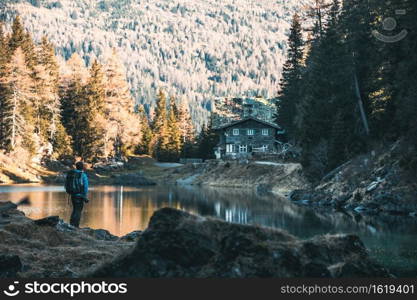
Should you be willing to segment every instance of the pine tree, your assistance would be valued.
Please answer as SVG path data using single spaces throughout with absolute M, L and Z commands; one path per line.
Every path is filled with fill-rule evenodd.
M 37 63 L 34 74 L 36 82 L 35 89 L 37 89 L 37 98 L 41 103 L 37 112 L 39 119 L 38 131 L 44 140 L 52 144 L 55 157 L 67 156 L 72 153 L 71 144 L 71 140 L 65 128 L 62 123 L 62 105 L 59 93 L 60 89 L 59 85 L 60 81 L 60 68 L 54 52 L 54 47 L 44 35 L 38 48 L 37 55 Z
M 15 17 L 12 27 L 12 33 L 8 44 L 9 52 L 9 56 L 13 55 L 17 48 L 21 48 L 25 56 L 25 61 L 28 68 L 32 70 L 36 63 L 37 59 L 35 51 L 35 46 L 30 34 L 26 32 L 19 16 Z
M 197 148 L 198 156 L 203 159 L 213 159 L 215 158 L 214 149 L 217 145 L 218 143 L 218 136 L 215 132 L 213 126 L 213 119 L 211 116 L 208 125 L 204 124 L 200 133 L 198 137 L 198 146 Z
M 57 125 L 60 121 L 60 104 L 57 90 L 50 72 L 44 65 L 36 65 L 34 69 L 36 71 L 33 73 L 34 81 L 34 91 L 36 95 L 33 100 L 34 110 L 35 128 L 36 132 L 44 142 L 53 140 L 57 129 Z
M 277 118 L 276 122 L 285 128 L 290 137 L 294 132 L 294 118 L 298 101 L 300 96 L 299 91 L 302 71 L 303 55 L 303 50 L 304 44 L 302 36 L 302 30 L 299 16 L 296 13 L 293 18 L 290 36 L 288 41 L 289 47 L 287 60 L 283 68 L 283 75 L 280 85 L 281 92 L 280 92 L 277 111 Z
M 156 104 L 155 115 L 153 122 L 153 128 L 155 143 L 155 157 L 159 160 L 164 160 L 167 158 L 169 139 L 168 125 L 167 118 L 167 108 L 166 95 L 161 89 L 158 94 L 157 100 Z
M 181 137 L 180 126 L 177 117 L 179 113 L 177 107 L 175 103 L 175 98 L 171 96 L 170 101 L 170 107 L 168 121 L 168 125 L 169 143 L 167 148 L 168 154 L 168 160 L 173 161 L 177 161 L 179 158 L 183 144 Z
M 144 109 L 142 105 L 138 107 L 138 113 L 140 121 L 140 126 L 142 130 L 142 136 L 140 141 L 137 147 L 136 152 L 138 154 L 149 155 L 153 155 L 153 133 L 151 127 L 150 127 L 148 118 Z
M 358 107 L 358 118 L 363 120 L 360 124 L 362 132 L 366 134 L 373 133 L 369 128 L 368 121 L 371 109 L 371 104 L 370 95 L 380 87 L 375 86 L 375 75 L 374 70 L 378 69 L 376 55 L 375 51 L 377 39 L 372 35 L 372 29 L 371 25 L 374 21 L 371 14 L 370 7 L 370 2 L 357 0 L 343 1 L 341 20 L 341 31 L 344 32 L 346 45 L 350 56 L 351 74 L 351 81 L 356 90 Z
M 105 125 L 106 121 L 104 116 L 105 96 L 104 76 L 101 65 L 95 60 L 90 70 L 90 76 L 85 87 L 83 87 L 81 95 L 77 95 L 75 104 L 73 117 L 75 122 L 75 127 L 72 132 L 73 146 L 75 153 L 87 161 L 93 161 L 104 155 L 104 147 Z
M 392 105 L 394 106 L 392 115 L 394 115 L 391 132 L 397 137 L 405 136 L 411 145 L 414 145 L 414 157 L 409 159 L 415 162 L 409 166 L 414 169 L 414 174 L 416 174 L 417 164 L 417 156 L 415 155 L 417 147 L 417 141 L 415 137 L 417 136 L 417 76 L 415 76 L 417 68 L 417 25 L 415 21 L 417 17 L 417 1 L 397 1 L 392 4 L 396 7 L 406 9 L 407 13 L 401 20 L 401 25 L 408 29 L 408 34 L 406 38 L 398 43 L 388 45 L 384 44 L 387 55 L 394 61 L 390 69 L 393 75 L 391 83 L 395 83 L 389 87 L 392 96 Z
M 340 25 L 340 6 L 338 0 L 333 0 L 332 5 L 327 14 L 324 32 L 313 40 L 309 56 L 306 61 L 307 66 L 303 75 L 300 102 L 297 108 L 296 134 L 303 150 L 303 159 L 305 166 L 316 165 L 312 160 L 316 157 L 315 152 L 319 144 L 326 143 L 329 153 L 329 160 L 325 165 L 330 169 L 334 167 L 359 151 L 361 138 L 357 135 L 356 127 L 359 115 L 355 117 L 357 103 L 352 86 L 352 68 L 349 50 L 345 42 L 343 32 Z
M 51 78 L 51 84 L 53 87 L 53 92 L 57 93 L 59 88 L 60 72 L 60 68 L 59 64 L 55 55 L 55 48 L 53 44 L 49 42 L 46 36 L 43 36 L 40 44 L 38 48 L 37 59 L 38 59 L 37 63 L 43 66 L 48 73 Z
M 21 21 L 20 16 L 16 16 L 16 17 L 13 22 L 12 29 L 12 34 L 9 41 L 9 45 L 10 53 L 14 53 L 15 52 L 17 48 L 21 47 L 25 44 L 27 35 Z
M 59 89 L 59 94 L 61 102 L 61 119 L 64 126 L 65 130 L 69 135 L 73 139 L 77 137 L 78 125 L 76 115 L 76 106 L 80 104 L 82 100 L 84 86 L 86 82 L 85 74 L 87 73 L 84 63 L 78 55 L 74 54 L 67 63 L 65 68 L 67 73 L 63 77 Z

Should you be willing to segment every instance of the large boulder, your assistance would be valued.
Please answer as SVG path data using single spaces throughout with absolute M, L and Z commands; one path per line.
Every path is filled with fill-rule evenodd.
M 85 276 L 98 277 L 169 277 L 209 278 L 218 277 L 240 278 L 259 277 L 347 277 L 367 276 L 378 277 L 389 277 L 390 275 L 386 270 L 371 260 L 362 242 L 357 236 L 351 235 L 320 236 L 307 240 L 301 240 L 281 230 L 227 223 L 223 221 L 196 216 L 170 208 L 165 208 L 158 211 L 152 216 L 148 229 L 141 234 L 132 251 L 117 258 L 113 261 L 105 264 Z
M 96 267 L 109 260 L 134 247 L 135 243 L 127 241 L 120 242 L 118 237 L 111 235 L 107 230 L 96 230 L 87 228 L 79 229 L 67 224 L 57 217 L 50 217 L 34 221 L 28 218 L 21 212 L 16 209 L 7 210 L 7 216 L 0 212 L 0 277 L 12 278 L 16 277 L 25 278 L 63 278 L 76 277 L 92 267 Z

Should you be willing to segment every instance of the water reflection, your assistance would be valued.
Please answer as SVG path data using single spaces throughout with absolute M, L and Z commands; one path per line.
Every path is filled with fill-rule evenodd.
M 202 188 L 162 186 L 147 188 L 137 188 L 117 186 L 100 186 L 92 188 L 90 195 L 90 202 L 84 209 L 81 226 L 106 229 L 116 235 L 120 236 L 135 230 L 142 230 L 146 228 L 150 218 L 156 210 L 165 207 L 171 207 L 206 216 L 213 216 L 231 222 L 246 224 L 254 224 L 284 229 L 297 236 L 307 238 L 318 234 L 333 233 L 354 233 L 360 236 L 375 257 L 396 273 L 406 276 L 417 276 L 417 242 L 415 238 L 417 231 L 417 218 L 391 217 L 375 218 L 371 216 L 361 216 L 343 212 L 319 212 L 308 208 L 297 206 L 284 199 L 269 195 L 257 195 L 254 191 L 237 189 Z M 30 217 L 36 219 L 56 214 L 68 222 L 71 211 L 71 206 L 62 187 L 52 186 L 16 185 L 18 186 L 0 186 L 0 201 L 10 200 L 15 202 L 27 195 L 31 197 L 32 205 L 22 209 Z

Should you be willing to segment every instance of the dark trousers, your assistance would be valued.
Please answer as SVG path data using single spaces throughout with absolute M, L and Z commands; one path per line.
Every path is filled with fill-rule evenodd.
M 71 199 L 72 201 L 73 209 L 70 220 L 70 224 L 73 226 L 78 228 L 80 223 L 81 216 L 84 204 L 84 199 L 77 197 L 72 197 Z

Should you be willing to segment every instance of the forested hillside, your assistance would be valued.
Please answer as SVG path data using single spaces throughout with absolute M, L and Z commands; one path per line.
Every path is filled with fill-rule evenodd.
M 294 17 L 289 42 L 290 48 L 281 83 L 280 102 L 277 113 L 279 122 L 285 127 L 292 142 L 302 148 L 302 158 L 304 165 L 310 169 L 316 178 L 320 178 L 334 168 L 361 153 L 375 149 L 375 145 L 388 144 L 398 140 L 403 141 L 401 166 L 415 174 L 417 167 L 417 24 L 417 2 L 413 0 L 403 0 L 387 1 L 371 0 L 367 1 L 353 0 L 340 1 L 332 0 L 327 3 L 323 1 L 315 1 L 318 5 L 311 15 L 314 26 L 310 30 L 307 41 L 303 36 L 303 20 L 296 15 Z
M 160 87 L 166 88 L 168 94 L 173 94 L 189 102 L 192 115 L 198 128 L 207 120 L 212 99 L 217 96 L 254 96 L 275 97 L 287 48 L 286 42 L 291 16 L 300 9 L 305 1 L 208 0 L 162 0 L 158 1 L 150 0 L 3 0 L 2 18 L 9 25 L 17 12 L 21 16 L 25 26 L 34 36 L 35 41 L 40 41 L 45 34 L 56 45 L 58 54 L 67 61 L 73 53 L 78 53 L 89 67 L 97 57 L 103 63 L 115 47 L 120 54 L 127 71 L 129 85 L 136 102 L 144 104 L 148 113 L 155 108 L 154 101 Z

